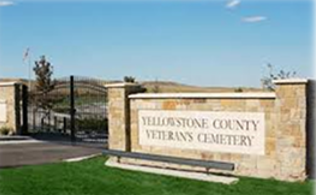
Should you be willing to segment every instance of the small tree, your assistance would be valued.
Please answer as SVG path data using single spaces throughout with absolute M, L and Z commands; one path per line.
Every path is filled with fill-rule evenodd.
M 136 82 L 136 78 L 131 76 L 125 76 L 124 78 L 124 82 L 135 83 Z
M 269 62 L 267 65 L 268 70 L 269 68 L 269 72 L 268 76 L 264 76 L 261 81 L 262 81 L 262 84 L 263 88 L 267 89 L 271 91 L 273 91 L 275 90 L 275 86 L 273 82 L 273 80 L 281 79 L 285 79 L 292 78 L 296 76 L 296 71 L 288 71 L 280 70 L 279 73 L 275 74 L 273 68 L 273 64 L 272 66 Z
M 39 97 L 36 101 L 37 105 L 41 108 L 45 110 L 49 110 L 52 108 L 53 104 L 48 97 L 47 94 L 54 89 L 56 83 L 52 80 L 53 68 L 50 63 L 46 60 L 45 56 L 41 56 L 39 61 L 35 61 L 35 66 L 33 70 L 34 70 L 36 77 L 36 93 L 37 93 Z

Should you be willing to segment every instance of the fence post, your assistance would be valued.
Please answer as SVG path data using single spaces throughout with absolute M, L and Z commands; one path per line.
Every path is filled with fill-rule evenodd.
M 42 117 L 42 113 L 40 114 L 41 116 L 41 124 L 40 128 L 43 129 L 44 127 L 44 118 Z
M 54 116 L 54 129 L 55 133 L 56 131 L 60 132 L 58 129 L 58 123 L 57 116 Z
M 33 117 L 32 115 L 33 119 L 33 127 L 32 127 L 35 132 L 37 132 L 38 126 L 37 128 L 36 119 L 36 111 L 34 107 L 32 105 L 32 107 Z
M 28 87 L 25 85 L 23 85 L 22 88 L 22 115 L 23 113 L 22 118 L 23 123 L 22 130 L 22 135 L 24 135 L 28 133 Z
M 75 108 L 74 85 L 74 76 L 70 76 L 70 121 L 71 137 L 71 142 L 75 142 L 76 141 L 75 132 Z
M 63 134 L 66 134 L 67 124 L 66 117 L 63 117 Z
M 21 84 L 17 83 L 16 83 L 14 85 L 14 96 L 15 102 L 14 106 L 15 112 L 15 120 L 16 120 L 15 124 L 16 134 L 18 135 L 22 135 L 21 117 L 21 103 L 20 105 L 21 99 Z

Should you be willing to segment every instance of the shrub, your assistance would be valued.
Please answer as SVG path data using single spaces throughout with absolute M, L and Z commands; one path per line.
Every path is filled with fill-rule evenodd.
M 12 129 L 8 127 L 4 126 L 0 128 L 0 135 L 9 135 L 10 133 L 11 131 L 12 133 Z
M 243 89 L 240 87 L 239 87 L 235 89 L 234 92 L 243 92 Z
M 136 82 L 136 78 L 131 76 L 125 76 L 123 80 L 125 81 L 123 82 L 135 83 Z
M 92 130 L 103 131 L 107 131 L 108 124 L 108 120 L 106 119 L 102 119 L 88 118 L 90 119 L 86 119 L 76 120 L 76 124 L 77 124 L 80 130 L 88 131 Z
M 99 132 L 103 132 L 107 133 L 108 131 L 108 120 L 107 118 L 103 119 L 89 118 L 85 118 L 87 119 L 75 119 L 76 130 L 79 131 L 85 131 L 87 132 L 92 131 Z M 70 122 L 67 122 L 66 126 L 68 130 L 69 129 L 71 128 L 70 126 Z

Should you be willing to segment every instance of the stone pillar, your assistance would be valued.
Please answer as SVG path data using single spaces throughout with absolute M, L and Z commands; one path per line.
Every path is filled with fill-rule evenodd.
M 109 84 L 105 86 L 108 90 L 108 107 L 109 129 L 109 140 L 108 138 L 109 149 L 119 150 L 124 151 L 130 151 L 131 140 L 130 135 L 130 107 L 129 102 L 128 95 L 139 92 L 143 91 L 139 84 L 131 83 L 117 83 L 115 84 Z
M 18 98 L 18 84 L 14 82 L 1 82 L 0 85 L 0 128 L 1 128 L 5 127 L 11 129 L 10 134 L 19 134 L 21 122 L 20 124 L 20 108 Z
M 286 180 L 304 180 L 306 177 L 306 155 L 307 151 L 306 138 L 306 124 L 307 116 L 306 118 L 307 100 L 306 93 L 307 79 L 285 79 L 283 80 L 278 80 L 274 81 L 276 88 L 276 99 L 275 110 L 277 118 L 276 127 L 276 146 L 277 170 L 279 170 L 279 179 Z

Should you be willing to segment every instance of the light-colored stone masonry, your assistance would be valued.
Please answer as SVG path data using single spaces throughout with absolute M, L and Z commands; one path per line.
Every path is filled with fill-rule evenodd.
M 301 79 L 299 80 L 287 80 L 275 81 L 276 87 L 275 93 L 271 93 L 207 94 L 144 94 L 128 95 L 136 92 L 140 89 L 137 85 L 127 84 L 115 85 L 109 86 L 109 129 L 110 135 L 109 144 L 109 148 L 120 150 L 164 155 L 197 159 L 231 162 L 235 164 L 235 170 L 232 172 L 225 172 L 235 175 L 247 176 L 265 178 L 273 178 L 290 181 L 303 180 L 307 177 L 306 162 L 306 88 L 307 80 Z M 172 110 L 195 111 L 222 111 L 245 112 L 263 112 L 265 115 L 265 155 L 254 155 L 230 153 L 224 153 L 184 149 L 177 149 L 169 147 L 143 146 L 139 144 L 138 125 L 138 110 Z M 128 159 L 122 159 L 121 162 L 137 164 L 143 164 L 195 170 L 200 170 L 197 168 L 161 163 Z
M 18 128 L 19 128 L 18 125 L 20 125 L 16 123 L 17 119 L 17 113 L 15 112 L 19 111 L 16 109 L 16 84 L 18 83 L 12 82 L 3 82 L 5 83 L 0 83 L 0 100 L 4 102 L 5 102 L 6 108 L 6 116 L 7 120 L 4 122 L 0 122 L 0 128 L 3 127 L 7 127 L 11 129 L 12 131 L 12 133 L 16 133 Z
M 128 99 L 128 95 L 134 93 L 142 91 L 139 85 L 126 83 L 118 84 L 110 84 L 105 86 L 108 88 L 108 97 L 109 101 L 108 105 L 109 131 L 109 148 L 121 150 L 126 151 L 131 151 L 130 144 L 130 122 L 129 111 L 130 103 Z

